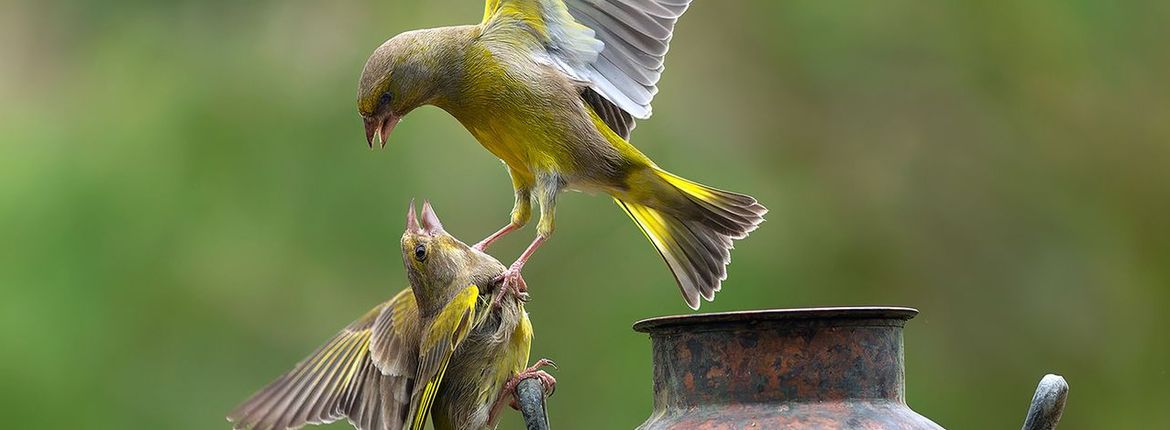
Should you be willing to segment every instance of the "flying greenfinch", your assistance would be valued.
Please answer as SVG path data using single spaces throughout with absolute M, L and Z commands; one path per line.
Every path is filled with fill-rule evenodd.
M 344 417 L 359 430 L 424 429 L 428 414 L 436 430 L 494 429 L 505 399 L 514 398 L 516 384 L 522 379 L 539 378 L 549 392 L 555 388 L 555 379 L 538 368 L 552 362 L 542 359 L 534 366 L 526 368 L 533 331 L 523 303 L 526 296 L 516 294 L 513 288 L 478 288 L 491 285 L 506 268 L 496 259 L 467 245 L 446 233 L 430 205 L 424 204 L 420 226 L 412 202 L 401 247 L 410 286 L 352 323 L 302 362 L 248 399 L 227 416 L 237 429 L 281 430 L 336 421 Z
M 627 141 L 637 119 L 648 118 L 675 23 L 688 7 L 691 0 L 488 0 L 481 24 L 410 31 L 394 36 L 376 49 L 366 62 L 359 83 L 357 106 L 365 126 L 368 145 L 384 144 L 400 118 L 422 105 L 435 105 L 455 117 L 485 148 L 506 163 L 516 197 L 509 224 L 474 246 L 482 251 L 499 238 L 525 225 L 530 220 L 532 199 L 540 205 L 536 239 L 504 273 L 505 282 L 525 288 L 520 272 L 526 261 L 554 231 L 554 211 L 559 192 L 568 189 L 610 194 L 635 222 L 668 264 L 687 304 L 697 310 L 701 298 L 711 301 L 725 278 L 733 240 L 741 239 L 757 228 L 767 210 L 751 196 L 715 189 L 666 172 Z

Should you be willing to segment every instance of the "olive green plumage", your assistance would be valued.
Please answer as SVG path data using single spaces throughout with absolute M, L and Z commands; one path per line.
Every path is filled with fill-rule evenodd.
M 742 239 L 762 222 L 766 209 L 750 196 L 715 189 L 667 173 L 627 141 L 636 118 L 647 118 L 675 22 L 689 6 L 690 0 L 488 0 L 481 24 L 411 31 L 395 36 L 376 49 L 364 67 L 358 89 L 358 109 L 365 124 L 368 142 L 383 144 L 401 118 L 419 106 L 434 105 L 453 115 L 485 148 L 506 163 L 516 195 L 509 224 L 475 246 L 482 250 L 500 237 L 527 224 L 534 199 L 541 209 L 535 241 L 504 274 L 507 281 L 523 283 L 518 274 L 527 259 L 555 229 L 555 206 L 559 192 L 568 189 L 607 193 L 631 216 L 669 265 L 688 305 L 697 309 L 700 297 L 711 301 L 725 278 L 733 240 Z
M 416 220 L 412 203 L 401 245 L 410 286 L 352 323 L 296 367 L 245 401 L 227 417 L 237 429 L 280 430 L 336 421 L 344 417 L 360 430 L 424 429 L 428 415 L 438 430 L 495 428 L 493 408 L 509 380 L 526 368 L 532 331 L 521 297 L 511 290 L 493 285 L 506 267 L 490 256 L 471 248 L 445 232 L 429 204 L 424 205 L 421 226 Z

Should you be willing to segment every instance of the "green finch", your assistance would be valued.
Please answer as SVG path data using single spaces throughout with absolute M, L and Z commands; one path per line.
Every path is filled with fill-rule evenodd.
M 485 148 L 506 163 L 516 197 L 509 224 L 475 245 L 479 251 L 530 221 L 532 201 L 539 203 L 540 216 L 534 241 L 504 273 L 505 282 L 525 289 L 519 273 L 527 260 L 553 232 L 557 194 L 566 189 L 605 193 L 613 197 L 654 245 L 671 270 L 687 304 L 697 310 L 700 297 L 711 301 L 725 278 L 733 240 L 743 239 L 761 223 L 767 210 L 750 196 L 708 187 L 665 171 L 627 141 L 637 119 L 648 119 L 674 26 L 691 0 L 488 0 L 481 24 L 410 31 L 391 38 L 375 50 L 366 63 L 360 79 L 357 105 L 365 126 L 368 143 L 382 145 L 402 117 L 421 105 L 434 105 L 453 115 Z
M 244 402 L 227 417 L 238 429 L 281 430 L 335 421 L 345 417 L 359 430 L 423 429 L 429 414 L 436 429 L 492 429 L 506 398 L 513 398 L 517 382 L 530 377 L 540 379 L 549 391 L 555 388 L 555 380 L 538 367 L 552 363 L 541 359 L 535 366 L 526 368 L 533 331 L 523 304 L 524 294 L 510 288 L 495 288 L 493 292 L 478 289 L 478 285 L 489 286 L 506 269 L 500 262 L 447 234 L 429 204 L 424 204 L 420 226 L 412 202 L 401 246 L 410 286 L 352 323 L 301 363 Z

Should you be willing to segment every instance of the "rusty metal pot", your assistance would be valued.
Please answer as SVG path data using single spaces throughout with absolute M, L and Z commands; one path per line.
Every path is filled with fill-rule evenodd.
M 781 429 L 788 428 L 941 429 L 937 424 L 911 410 L 905 401 L 905 383 L 902 330 L 905 322 L 919 313 L 916 309 L 892 307 L 853 307 L 755 311 L 688 315 L 647 319 L 634 324 L 634 330 L 650 334 L 653 350 L 654 412 L 638 429 Z

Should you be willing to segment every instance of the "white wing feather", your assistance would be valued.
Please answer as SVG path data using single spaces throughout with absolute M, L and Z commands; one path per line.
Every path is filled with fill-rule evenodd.
M 609 101 L 635 118 L 644 119 L 652 115 L 651 102 L 657 91 L 657 84 L 664 68 L 664 59 L 667 52 L 674 27 L 678 19 L 689 7 L 691 0 L 563 0 L 568 12 L 578 22 L 594 31 L 594 37 L 604 45 L 595 61 L 586 64 L 583 68 L 565 72 L 578 76 L 583 76 L 591 83 L 591 87 Z

